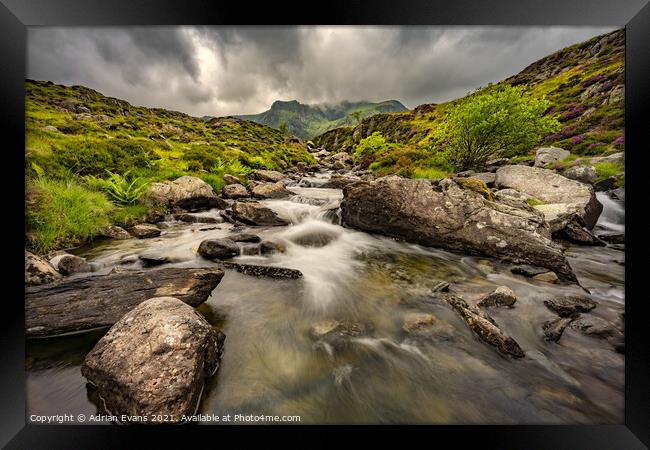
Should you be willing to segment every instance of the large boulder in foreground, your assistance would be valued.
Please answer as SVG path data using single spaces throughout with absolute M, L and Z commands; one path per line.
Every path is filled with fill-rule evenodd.
M 251 172 L 250 178 L 256 180 L 270 182 L 277 182 L 287 178 L 285 175 L 280 172 L 275 171 L 271 170 L 266 170 L 258 169 Z
M 497 169 L 495 184 L 499 189 L 514 189 L 540 200 L 545 204 L 534 206 L 539 210 L 543 212 L 548 222 L 552 224 L 553 231 L 560 230 L 562 226 L 553 227 L 552 222 L 566 220 L 568 224 L 572 215 L 580 219 L 588 229 L 593 228 L 597 221 L 603 208 L 602 204 L 597 200 L 594 190 L 591 186 L 559 175 L 553 171 L 545 169 L 518 165 L 508 165 Z
M 197 306 L 204 302 L 223 278 L 224 272 L 220 269 L 165 268 L 145 271 L 124 271 L 103 275 L 69 278 L 45 285 L 25 288 L 25 324 L 27 337 L 40 337 L 110 326 L 114 324 L 126 313 L 142 302 L 152 297 L 165 296 L 173 296 L 192 306 Z
M 147 423 L 156 422 L 155 416 L 163 416 L 165 422 L 177 423 L 183 420 L 182 416 L 195 414 L 205 380 L 218 369 L 225 337 L 222 333 L 217 331 L 198 313 L 190 306 L 173 297 L 159 297 L 144 301 L 119 320 L 85 357 L 81 370 L 83 376 L 95 385 L 108 410 L 118 417 L 123 415 L 147 417 Z
M 226 206 L 225 201 L 217 196 L 211 186 L 204 181 L 196 177 L 190 176 L 183 176 L 175 180 L 152 184 L 148 193 L 150 199 L 153 203 L 165 206 L 171 208 L 176 207 L 191 211 L 195 211 L 217 207 L 222 209 Z
M 53 282 L 61 278 L 61 274 L 45 259 L 25 250 L 25 283 L 29 286 L 39 285 Z
M 541 217 L 535 214 L 499 203 L 491 202 L 478 193 L 461 187 L 449 178 L 436 183 L 422 179 L 416 180 L 390 176 L 367 182 L 360 182 L 346 186 L 341 207 L 343 223 L 355 228 L 396 237 L 423 245 L 443 248 L 464 253 L 492 256 L 508 261 L 545 267 L 556 272 L 566 279 L 575 281 L 575 276 L 560 247 L 552 242 L 549 230 Z

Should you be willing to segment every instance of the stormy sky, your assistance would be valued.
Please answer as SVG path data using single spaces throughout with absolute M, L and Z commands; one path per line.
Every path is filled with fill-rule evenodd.
M 397 99 L 410 109 L 422 103 L 436 103 L 457 98 L 476 88 L 515 74 L 537 59 L 564 47 L 613 30 L 617 27 L 430 27 L 394 26 L 252 27 L 139 27 L 69 28 L 31 27 L 28 31 L 28 78 L 69 85 L 78 84 L 90 87 L 106 95 L 124 99 L 135 105 L 173 109 L 197 116 L 257 113 L 267 109 L 274 100 L 297 100 L 303 103 L 336 103 L 342 101 Z

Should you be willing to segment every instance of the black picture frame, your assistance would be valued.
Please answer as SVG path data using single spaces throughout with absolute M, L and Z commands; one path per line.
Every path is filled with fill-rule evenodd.
M 642 296 L 644 264 L 642 225 L 644 182 L 641 178 L 644 165 L 643 154 L 650 151 L 646 134 L 650 104 L 650 7 L 647 0 L 472 0 L 330 1 L 312 5 L 270 2 L 265 3 L 197 1 L 184 3 L 168 0 L 0 0 L 0 119 L 5 167 L 3 177 L 11 176 L 5 183 L 3 201 L 11 234 L 4 235 L 10 260 L 3 270 L 5 290 L 0 337 L 1 385 L 0 444 L 9 448 L 126 448 L 134 433 L 145 434 L 147 439 L 169 439 L 172 433 L 190 437 L 198 445 L 198 434 L 219 436 L 233 427 L 143 427 L 26 425 L 25 400 L 25 361 L 24 306 L 19 299 L 25 294 L 19 259 L 24 252 L 24 203 L 19 186 L 24 186 L 24 89 L 27 26 L 64 26 L 210 24 L 307 24 L 492 25 L 599 25 L 626 27 L 626 174 L 627 191 L 626 233 L 629 243 L 626 247 L 626 312 L 625 425 L 555 426 L 465 426 L 371 427 L 375 437 L 402 432 L 431 440 L 431 445 L 450 441 L 455 447 L 474 442 L 483 448 L 624 449 L 646 448 L 650 443 L 650 364 L 647 343 L 647 300 Z M 350 431 L 351 427 L 300 427 L 254 427 L 255 431 L 266 431 L 276 434 L 317 432 L 321 442 L 341 443 L 333 431 Z M 249 436 L 251 427 L 237 427 L 240 436 Z

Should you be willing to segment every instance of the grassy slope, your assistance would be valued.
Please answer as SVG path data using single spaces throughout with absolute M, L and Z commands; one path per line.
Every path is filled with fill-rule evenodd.
M 85 176 L 107 177 L 107 170 L 119 173 L 127 172 L 150 182 L 171 179 L 184 175 L 198 176 L 218 190 L 223 186 L 223 175 L 228 172 L 244 179 L 252 169 L 261 168 L 280 170 L 301 161 L 315 162 L 302 144 L 267 126 L 233 118 L 215 118 L 207 122 L 179 112 L 133 106 L 122 100 L 106 97 L 96 91 L 80 86 L 70 87 L 28 80 L 26 84 L 26 114 L 27 246 L 39 251 L 76 245 L 90 238 L 108 223 L 127 225 L 142 219 L 147 210 L 141 204 L 125 207 L 112 204 L 89 184 Z M 80 211 L 94 211 L 83 223 L 75 223 Z M 88 108 L 90 116 L 75 116 Z M 42 169 L 40 177 L 33 169 L 34 165 Z
M 302 104 L 296 101 L 284 102 L 275 102 L 269 110 L 259 114 L 238 116 L 238 117 L 277 128 L 286 123 L 288 132 L 298 137 L 305 139 L 321 134 L 331 129 L 343 126 L 354 125 L 359 121 L 351 114 L 358 112 L 361 119 L 380 113 L 403 111 L 407 109 L 399 102 L 392 100 L 377 103 L 367 102 L 345 102 L 337 105 L 326 107 Z
M 575 154 L 598 155 L 624 150 L 624 106 L 622 102 L 614 103 L 609 102 L 609 95 L 619 85 L 624 85 L 624 30 L 619 30 L 566 48 L 535 62 L 518 74 L 503 81 L 515 85 L 525 85 L 530 96 L 545 96 L 553 105 L 547 113 L 557 117 L 564 127 L 560 132 L 546 137 L 544 143 L 565 148 Z M 449 169 L 441 158 L 446 138 L 444 131 L 445 113 L 454 102 L 440 104 L 425 104 L 407 112 L 375 115 L 364 120 L 357 127 L 344 127 L 329 131 L 313 139 L 316 144 L 336 152 L 343 151 L 352 152 L 360 140 L 378 131 L 390 142 L 401 144 L 398 148 L 378 153 L 370 166 L 377 174 L 396 173 L 405 176 L 414 176 L 428 172 L 437 176 Z

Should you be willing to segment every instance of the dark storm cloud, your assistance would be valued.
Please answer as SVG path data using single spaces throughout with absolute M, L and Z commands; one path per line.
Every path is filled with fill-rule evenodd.
M 137 104 L 170 108 L 196 115 L 220 115 L 259 112 L 268 108 L 274 100 L 297 100 L 307 103 L 334 103 L 342 101 L 398 99 L 410 108 L 426 102 L 442 102 L 461 96 L 478 87 L 514 74 L 532 62 L 556 50 L 614 29 L 582 27 L 342 27 L 139 27 L 117 28 L 30 28 L 28 46 L 28 77 L 68 84 L 81 84 Z

